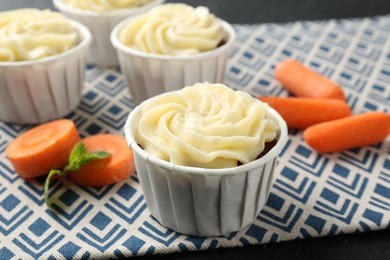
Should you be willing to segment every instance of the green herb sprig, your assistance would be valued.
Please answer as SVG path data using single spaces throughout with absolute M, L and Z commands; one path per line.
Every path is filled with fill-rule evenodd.
M 45 202 L 48 207 L 50 207 L 48 200 L 49 198 L 49 187 L 51 180 L 53 176 L 57 175 L 65 179 L 70 172 L 80 170 L 84 166 L 92 161 L 99 160 L 107 158 L 111 156 L 111 154 L 104 151 L 100 151 L 91 153 L 88 153 L 86 146 L 82 142 L 78 142 L 73 148 L 69 156 L 69 159 L 63 170 L 55 169 L 51 170 L 48 175 L 45 182 L 44 191 Z

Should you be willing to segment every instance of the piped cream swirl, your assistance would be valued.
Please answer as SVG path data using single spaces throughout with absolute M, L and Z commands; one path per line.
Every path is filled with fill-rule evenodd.
M 63 17 L 60 13 L 52 12 L 48 10 L 42 11 L 35 9 L 21 9 L 17 10 L 0 12 L 0 61 L 24 61 L 37 60 L 64 52 L 72 48 L 78 44 L 78 33 L 68 20 Z
M 135 139 L 144 150 L 162 159 L 179 165 L 209 168 L 218 168 L 235 167 L 239 162 L 244 164 L 254 160 L 264 150 L 265 144 L 277 138 L 278 128 L 274 120 L 268 116 L 267 110 L 268 105 L 254 98 L 244 91 L 235 91 L 222 84 L 199 83 L 189 87 L 186 87 L 179 91 L 165 93 L 145 101 L 135 119 L 134 132 Z
M 97 12 L 106 12 L 120 9 L 133 8 L 141 6 L 146 4 L 152 1 L 153 0 L 62 0 L 63 3 L 78 9 L 87 10 Z
M 119 40 L 125 45 L 147 53 L 167 55 L 191 55 L 215 49 L 223 42 L 225 35 L 220 21 L 210 12 L 208 8 L 201 6 L 194 8 L 185 4 L 165 4 L 156 7 L 147 13 L 136 18 L 127 24 L 119 33 Z

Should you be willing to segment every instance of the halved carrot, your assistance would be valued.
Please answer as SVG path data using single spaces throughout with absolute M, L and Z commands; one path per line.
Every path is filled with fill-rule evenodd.
M 297 61 L 292 59 L 288 59 L 281 62 L 276 66 L 274 74 L 276 79 L 282 84 L 282 86 L 296 96 L 300 97 L 317 98 L 325 98 L 338 99 L 345 100 L 345 96 L 343 91 L 339 85 L 322 75 L 306 67 Z
M 338 152 L 348 149 L 362 147 L 381 142 L 390 134 L 390 115 L 383 112 L 368 112 L 368 113 L 357 115 L 323 123 L 312 126 L 306 129 L 303 134 L 304 139 L 311 147 L 319 152 L 325 153 Z
M 130 150 L 124 137 L 110 134 L 100 134 L 88 137 L 82 140 L 89 153 L 100 151 L 105 151 L 111 154 L 110 157 L 103 159 L 94 161 L 83 166 L 80 170 L 71 172 L 68 175 L 69 179 L 78 184 L 86 186 L 97 187 L 108 185 L 125 180 L 125 179 L 134 174 L 135 170 L 133 155 L 132 151 Z
M 264 96 L 262 97 L 258 97 L 258 99 L 268 104 L 278 112 L 285 120 L 289 128 L 305 128 L 318 123 L 329 121 L 349 116 L 351 115 L 351 109 L 345 101 L 333 99 L 315 99 L 311 98 L 285 97 L 276 97 Z
M 22 134 L 10 143 L 5 152 L 16 172 L 23 178 L 31 178 L 47 174 L 52 169 L 61 168 L 67 163 L 69 154 L 73 147 L 80 139 L 76 127 L 72 121 L 67 119 L 60 119 L 43 124 L 33 128 Z

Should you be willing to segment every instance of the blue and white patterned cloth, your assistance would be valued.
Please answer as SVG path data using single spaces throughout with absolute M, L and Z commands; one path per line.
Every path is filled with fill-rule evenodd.
M 301 131 L 290 131 L 289 140 L 278 161 L 277 169 L 278 173 L 265 208 L 260 214 L 254 224 L 237 233 L 224 237 L 204 239 L 184 236 L 162 227 L 151 217 L 144 201 L 137 176 L 119 184 L 98 189 L 80 187 L 70 183 L 64 186 L 61 182 L 55 182 L 50 193 L 54 203 L 52 212 L 44 205 L 42 181 L 28 182 L 18 177 L 5 157 L 4 151 L 9 142 L 30 127 L 11 125 L 0 122 L 0 259 L 18 258 L 27 259 L 60 259 L 105 257 L 110 258 L 139 255 L 240 246 L 346 233 L 390 228 L 390 140 L 369 147 L 333 154 L 321 155 L 311 150 L 303 140 Z M 284 96 L 288 94 L 273 77 L 273 70 L 276 63 L 286 58 L 294 58 L 339 83 L 345 90 L 348 102 L 355 114 L 374 110 L 390 112 L 390 16 L 363 19 L 314 22 L 300 22 L 284 24 L 246 25 L 234 26 L 239 36 L 230 59 L 225 83 L 236 89 L 244 89 L 254 95 L 267 95 Z M 120 73 L 116 70 L 93 67 L 88 67 L 84 97 L 79 107 L 69 117 L 75 122 L 83 136 L 102 133 L 122 134 L 122 127 L 133 105 Z

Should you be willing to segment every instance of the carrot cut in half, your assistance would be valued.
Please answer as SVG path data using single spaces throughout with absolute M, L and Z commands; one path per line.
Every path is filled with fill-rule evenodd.
M 318 99 L 308 98 L 286 97 L 274 97 L 265 96 L 261 97 L 258 97 L 259 100 L 268 104 L 280 114 L 286 122 L 289 128 L 296 128 L 301 129 L 306 128 L 312 125 L 346 117 L 351 115 L 351 109 L 345 101 L 333 99 Z
M 72 120 L 64 119 L 60 119 L 43 124 L 33 128 L 24 133 L 19 136 L 9 144 L 5 152 L 16 172 L 23 178 L 31 178 L 41 176 L 46 174 L 52 169 L 62 168 L 67 163 L 69 155 L 73 147 L 80 139 L 80 138 L 75 125 Z
M 383 112 L 370 112 L 336 120 L 315 125 L 308 128 L 303 132 L 304 139 L 308 144 L 311 147 L 319 152 L 325 153 L 338 152 L 353 148 L 358 148 L 382 142 L 390 133 L 390 115 Z
M 334 82 L 322 75 L 304 66 L 304 65 L 293 59 L 288 59 L 281 62 L 276 66 L 274 74 L 276 79 L 281 83 L 284 88 L 296 96 L 300 97 L 317 98 L 325 98 L 345 100 L 345 95 L 341 87 Z
M 106 134 L 93 135 L 82 140 L 87 149 L 88 153 L 101 151 L 105 151 L 111 154 L 111 156 L 104 159 L 93 161 L 83 166 L 80 170 L 69 172 L 68 177 L 71 181 L 84 186 L 99 187 L 108 185 L 125 180 L 125 179 L 134 174 L 135 170 L 133 154 L 128 146 L 125 138 L 121 136 Z

